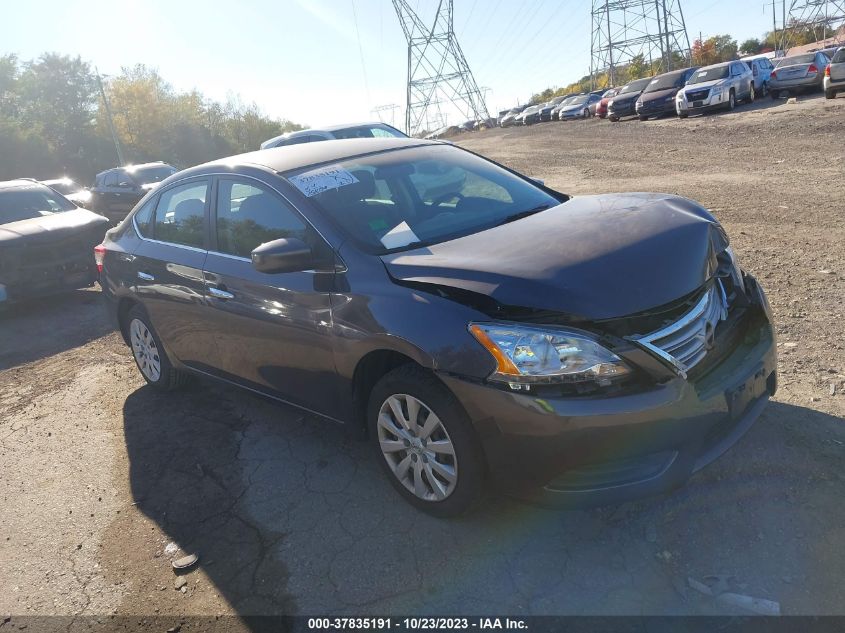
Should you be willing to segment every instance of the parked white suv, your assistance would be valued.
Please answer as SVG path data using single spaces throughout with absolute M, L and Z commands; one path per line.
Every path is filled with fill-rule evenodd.
M 678 117 L 685 118 L 691 114 L 717 108 L 733 109 L 738 101 L 752 102 L 756 95 L 752 70 L 743 61 L 731 61 L 704 67 L 697 70 L 687 82 L 686 86 L 677 93 L 675 100 Z

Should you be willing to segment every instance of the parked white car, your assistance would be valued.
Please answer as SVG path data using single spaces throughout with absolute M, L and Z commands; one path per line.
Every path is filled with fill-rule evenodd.
M 831 99 L 836 97 L 837 92 L 845 92 L 845 47 L 837 49 L 830 62 L 825 68 L 823 84 L 826 98 Z
M 732 110 L 739 101 L 753 102 L 756 94 L 752 70 L 742 61 L 732 61 L 699 68 L 676 95 L 676 111 L 679 117 L 684 118 L 690 115 L 712 109 L 721 108 Z

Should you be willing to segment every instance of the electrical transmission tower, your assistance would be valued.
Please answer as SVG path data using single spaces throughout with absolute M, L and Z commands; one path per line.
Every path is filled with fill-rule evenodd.
M 658 70 L 665 72 L 678 65 L 677 54 L 689 61 L 691 55 L 689 40 L 679 0 L 592 0 L 591 76 L 595 89 L 598 74 L 606 73 L 608 85 L 616 85 L 618 68 L 627 65 L 640 55 L 645 64 L 657 63 Z
M 483 95 L 474 78 L 455 35 L 453 24 L 453 0 L 439 0 L 435 18 L 430 29 L 423 21 L 406 0 L 392 0 L 408 44 L 407 99 L 405 122 L 406 132 L 410 135 L 433 129 L 432 125 L 444 126 L 446 119 L 441 107 L 458 111 L 464 119 L 487 120 L 489 116 Z
M 837 43 L 842 44 L 845 39 L 842 29 L 845 29 L 845 0 L 783 0 L 784 22 L 781 38 L 780 48 L 785 51 L 799 43 L 798 38 L 799 34 L 810 32 L 815 42 L 839 35 Z

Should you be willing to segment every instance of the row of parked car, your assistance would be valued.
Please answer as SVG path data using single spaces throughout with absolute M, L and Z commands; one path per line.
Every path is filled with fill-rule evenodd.
M 592 117 L 607 118 L 614 123 L 627 116 L 636 116 L 641 120 L 673 113 L 682 118 L 714 109 L 732 109 L 740 102 L 752 102 L 759 96 L 770 95 L 774 99 L 801 91 L 824 91 L 827 98 L 834 98 L 838 92 L 845 92 L 845 48 L 830 48 L 773 60 L 763 55 L 701 67 L 690 67 L 632 81 L 622 86 L 585 93 L 559 96 L 545 103 L 518 107 L 499 112 L 498 126 L 528 125 L 555 120 L 587 119 Z

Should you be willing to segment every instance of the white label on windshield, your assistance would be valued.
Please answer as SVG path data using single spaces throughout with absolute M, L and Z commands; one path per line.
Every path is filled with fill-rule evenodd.
M 323 167 L 291 177 L 290 182 L 295 186 L 307 197 L 311 197 L 330 189 L 335 189 L 359 182 L 357 178 L 346 170 L 339 166 L 329 166 Z
M 420 241 L 405 220 L 403 221 L 383 236 L 380 240 L 387 249 L 399 248 Z

